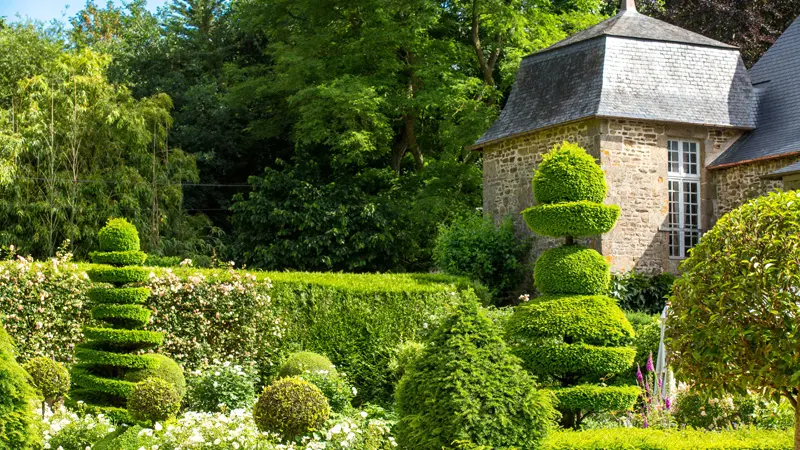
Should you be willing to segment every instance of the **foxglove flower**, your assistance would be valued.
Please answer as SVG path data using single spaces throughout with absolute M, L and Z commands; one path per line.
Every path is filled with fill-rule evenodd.
M 637 363 L 637 371 L 636 376 L 637 382 L 639 385 L 643 384 L 643 375 L 640 367 Z
M 652 351 L 649 355 L 646 365 L 646 368 L 647 372 L 653 372 L 655 371 L 653 362 L 652 353 Z

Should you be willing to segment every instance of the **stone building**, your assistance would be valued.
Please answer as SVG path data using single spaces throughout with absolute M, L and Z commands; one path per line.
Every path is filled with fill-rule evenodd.
M 607 202 L 620 205 L 623 211 L 614 231 L 588 240 L 618 271 L 675 272 L 679 262 L 721 215 L 750 198 L 779 187 L 796 188 L 800 183 L 800 76 L 800 19 L 796 21 L 750 71 L 745 68 L 737 48 L 637 13 L 634 0 L 623 0 L 620 14 L 523 59 L 508 102 L 497 120 L 471 148 L 484 153 L 484 212 L 499 220 L 511 215 L 520 234 L 529 233 L 519 213 L 534 203 L 530 181 L 541 156 L 561 141 L 577 142 L 596 158 L 606 173 L 609 188 Z M 551 240 L 536 238 L 533 256 L 554 244 Z

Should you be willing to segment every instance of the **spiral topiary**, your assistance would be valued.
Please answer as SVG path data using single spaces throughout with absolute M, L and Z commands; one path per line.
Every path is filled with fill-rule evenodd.
M 43 417 L 45 413 L 45 405 L 50 405 L 51 407 L 68 393 L 70 386 L 70 376 L 69 372 L 64 365 L 46 357 L 36 357 L 27 361 L 23 366 L 30 376 L 36 389 L 37 389 L 43 398 L 42 409 L 42 413 Z
M 516 354 L 522 359 L 526 368 L 541 379 L 547 381 L 559 402 L 563 426 L 577 428 L 586 416 L 601 411 L 625 410 L 633 406 L 639 394 L 637 386 L 600 386 L 601 380 L 630 369 L 636 350 L 626 346 L 633 339 L 633 329 L 614 300 L 606 296 L 610 281 L 609 265 L 597 251 L 571 243 L 574 237 L 601 234 L 612 229 L 620 213 L 616 205 L 602 205 L 607 189 L 602 170 L 592 157 L 579 147 L 565 142 L 547 154 L 534 175 L 533 186 L 536 199 L 540 204 L 523 211 L 524 220 L 534 232 L 548 236 L 565 236 L 567 243 L 542 254 L 537 261 L 534 270 L 535 285 L 542 295 L 537 301 L 517 307 L 507 325 L 507 334 Z
M 127 399 L 138 381 L 148 376 L 161 377 L 174 384 L 180 392 L 185 392 L 185 383 L 179 366 L 164 356 L 140 353 L 144 350 L 151 349 L 161 344 L 164 338 L 162 333 L 143 330 L 150 320 L 151 312 L 145 305 L 150 294 L 150 289 L 128 285 L 148 280 L 149 270 L 139 266 L 147 257 L 139 248 L 140 242 L 136 228 L 124 219 L 110 219 L 107 224 L 98 234 L 101 250 L 91 254 L 93 262 L 97 265 L 86 272 L 94 283 L 109 283 L 113 287 L 95 287 L 89 291 L 89 297 L 95 303 L 90 315 L 104 325 L 98 327 L 88 326 L 84 328 L 85 342 L 76 346 L 76 356 L 79 361 L 73 368 L 71 374 L 75 387 L 71 392 L 71 400 L 82 400 L 95 413 L 104 413 L 114 420 L 124 422 L 129 418 L 126 409 Z
M 36 418 L 33 412 L 32 404 L 36 399 L 36 394 L 28 375 L 15 359 L 15 349 L 11 339 L 0 323 L 0 449 L 28 450 L 41 447 L 41 435 L 36 425 Z
M 287 377 L 300 375 L 308 371 L 317 372 L 326 372 L 332 375 L 336 375 L 336 369 L 332 362 L 325 356 L 312 352 L 303 351 L 291 354 L 283 363 L 280 367 L 279 372 L 279 377 Z
M 151 424 L 155 422 L 161 422 L 175 417 L 180 408 L 181 399 L 174 385 L 164 380 L 157 378 L 149 378 L 136 384 L 128 396 L 127 401 L 127 408 L 131 418 L 140 423 Z
M 287 440 L 302 436 L 322 426 L 330 415 L 330 406 L 325 396 L 318 387 L 298 377 L 286 377 L 277 380 L 265 388 L 254 406 L 253 418 L 260 431 L 277 433 Z

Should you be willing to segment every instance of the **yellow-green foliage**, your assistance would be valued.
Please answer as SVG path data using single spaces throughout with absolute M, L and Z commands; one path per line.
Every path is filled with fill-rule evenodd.
M 109 219 L 106 225 L 98 233 L 98 238 L 101 252 L 131 252 L 140 250 L 140 240 L 136 227 L 124 219 L 119 218 Z
M 597 251 L 577 245 L 566 245 L 548 250 L 539 257 L 534 268 L 534 281 L 537 289 L 544 294 L 566 294 L 585 295 L 602 294 L 608 290 L 610 279 L 609 264 Z
M 611 230 L 616 222 L 620 214 L 620 208 L 616 205 L 608 205 L 582 201 L 567 203 L 544 204 L 531 207 L 521 212 L 529 228 L 537 234 L 553 237 L 566 236 L 578 237 L 602 234 Z
M 468 300 L 435 331 L 422 353 L 410 366 L 401 380 L 396 393 L 399 420 L 394 429 L 400 447 L 410 450 L 438 450 L 450 447 L 454 441 L 463 441 L 489 448 L 535 448 L 547 431 L 555 415 L 549 395 L 537 389 L 531 376 L 522 369 L 519 359 L 511 355 L 501 335 L 501 330 L 495 326 L 473 298 Z
M 518 307 L 507 325 L 508 336 L 515 353 L 524 360 L 524 367 L 554 388 L 563 416 L 562 425 L 577 428 L 588 415 L 601 411 L 630 409 L 636 401 L 636 387 L 622 388 L 598 386 L 604 380 L 627 371 L 633 362 L 636 352 L 634 348 L 623 347 L 634 337 L 632 327 L 614 301 L 607 297 L 610 281 L 609 265 L 597 251 L 572 244 L 571 237 L 599 234 L 611 230 L 619 215 L 619 207 L 602 204 L 607 188 L 602 171 L 592 157 L 579 147 L 565 143 L 545 156 L 534 177 L 535 195 L 540 204 L 525 210 L 523 214 L 528 226 L 535 232 L 549 236 L 565 236 L 569 238 L 564 246 L 549 250 L 538 258 L 534 271 L 535 286 L 545 295 L 535 300 L 536 304 Z
M 51 402 L 59 399 L 63 397 L 68 393 L 70 386 L 70 377 L 69 372 L 65 366 L 49 358 L 41 357 L 29 359 L 23 366 L 31 377 L 34 385 L 45 400 Z
M 174 386 L 181 399 L 186 395 L 186 383 L 183 370 L 175 361 L 164 355 L 154 354 L 149 356 L 156 360 L 158 364 L 153 367 L 135 370 L 128 372 L 125 376 L 125 381 L 136 382 L 144 381 L 149 378 L 157 378 L 168 382 Z
M 161 422 L 175 417 L 180 408 L 181 398 L 173 384 L 164 380 L 157 378 L 149 378 L 137 383 L 127 398 L 127 408 L 129 413 L 134 420 L 147 423 L 157 422 Z
M 579 145 L 564 141 L 561 145 L 557 145 L 548 153 L 544 155 L 542 163 L 534 175 L 532 185 L 536 201 L 541 204 L 583 201 L 602 203 L 606 195 L 607 187 L 603 172 L 593 157 L 587 154 Z
M 29 376 L 18 364 L 15 359 L 13 342 L 1 325 L 0 327 L 0 450 L 25 450 L 37 448 L 41 441 L 32 407 L 36 399 L 35 391 L 31 385 Z
M 336 370 L 332 362 L 326 357 L 317 353 L 311 352 L 298 352 L 290 355 L 280 367 L 279 374 L 281 377 L 298 376 L 308 371 L 315 372 L 326 372 L 332 375 L 336 375 Z
M 284 438 L 290 440 L 307 434 L 321 427 L 329 417 L 331 411 L 327 399 L 318 387 L 298 377 L 286 377 L 275 381 L 263 391 L 255 405 L 253 415 L 254 420 L 260 431 L 278 433 Z
M 543 444 L 540 450 L 790 450 L 794 448 L 792 432 L 788 431 L 759 430 L 747 428 L 733 431 L 712 432 L 690 430 L 692 429 L 668 431 L 656 429 L 620 428 L 612 428 L 582 431 L 564 431 L 553 433 Z

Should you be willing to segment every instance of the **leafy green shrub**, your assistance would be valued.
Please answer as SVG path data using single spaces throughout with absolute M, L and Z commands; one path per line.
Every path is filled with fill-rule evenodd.
M 352 401 L 357 391 L 342 375 L 329 373 L 324 371 L 308 371 L 298 376 L 302 379 L 318 387 L 327 399 L 332 411 L 341 414 L 345 414 L 352 410 Z
M 606 292 L 610 281 L 609 263 L 597 251 L 576 245 L 566 245 L 548 250 L 539 257 L 534 268 L 534 279 L 536 287 L 540 292 L 551 294 L 564 294 L 589 295 Z
M 606 296 L 610 279 L 609 265 L 602 256 L 594 250 L 572 244 L 573 237 L 602 233 L 611 229 L 618 218 L 619 207 L 600 204 L 607 189 L 600 167 L 579 147 L 565 143 L 554 148 L 543 160 L 534 176 L 537 197 L 548 200 L 522 212 L 530 229 L 540 234 L 565 237 L 566 245 L 544 252 L 536 262 L 534 273 L 536 287 L 543 295 L 530 304 L 518 306 L 507 324 L 507 335 L 515 354 L 522 358 L 527 369 L 553 388 L 562 414 L 562 425 L 577 429 L 586 417 L 599 412 L 632 409 L 640 391 L 635 387 L 611 387 L 602 385 L 610 378 L 629 371 L 637 350 L 625 346 L 633 339 L 633 329 L 614 300 Z
M 65 366 L 49 358 L 41 357 L 37 357 L 27 361 L 23 366 L 30 376 L 36 389 L 39 391 L 45 402 L 51 406 L 62 398 L 68 393 L 70 386 L 70 376 L 68 371 Z
M 297 352 L 290 355 L 281 365 L 279 371 L 279 376 L 284 377 L 297 376 L 309 371 L 318 372 L 320 371 L 332 374 L 336 374 L 336 369 L 332 362 L 326 357 L 317 353 L 311 352 Z
M 36 448 L 40 443 L 41 439 L 36 426 L 36 419 L 33 413 L 32 407 L 36 400 L 36 396 L 28 375 L 15 359 L 15 350 L 10 337 L 2 326 L 0 326 L 0 449 L 26 450 Z
M 536 202 L 542 204 L 572 202 L 584 200 L 596 203 L 603 203 L 607 192 L 607 186 L 604 173 L 593 157 L 589 155 L 580 146 L 565 141 L 543 156 L 542 162 L 535 174 L 532 181 L 532 186 Z
M 157 361 L 157 365 L 146 368 L 133 370 L 125 374 L 125 380 L 135 383 L 151 378 L 157 378 L 168 382 L 174 386 L 181 399 L 185 396 L 187 388 L 183 370 L 175 361 L 164 355 L 154 354 L 149 356 Z
M 240 408 L 247 408 L 251 406 L 256 396 L 255 386 L 257 381 L 253 373 L 241 366 L 225 362 L 225 363 L 209 366 L 188 379 L 188 394 L 186 400 L 187 408 L 194 411 L 217 412 L 229 411 Z
M 800 341 L 797 331 L 797 319 L 800 315 L 797 287 L 800 269 L 800 191 L 772 193 L 753 200 L 723 216 L 709 232 L 704 235 L 681 266 L 683 274 L 676 282 L 668 317 L 666 331 L 676 376 L 693 381 L 698 390 L 716 396 L 726 393 L 740 393 L 748 389 L 763 392 L 768 395 L 784 395 L 793 403 L 797 402 L 798 368 L 796 358 Z M 795 425 L 800 433 L 800 420 Z
M 522 214 L 529 228 L 538 234 L 551 237 L 570 236 L 576 237 L 585 236 L 591 236 L 604 233 L 612 229 L 620 214 L 619 206 L 582 201 L 569 203 L 545 204 L 534 206 L 525 210 Z
M 667 299 L 672 292 L 672 287 L 676 277 L 667 272 L 651 276 L 637 272 L 630 271 L 625 273 L 616 273 L 612 275 L 611 286 L 609 296 L 618 300 L 620 307 L 627 311 L 635 311 L 650 314 L 661 314 L 666 304 Z
M 440 227 L 434 250 L 434 260 L 437 267 L 445 273 L 469 277 L 482 283 L 488 287 L 498 302 L 510 292 L 517 288 L 524 279 L 525 269 L 524 259 L 529 249 L 528 243 L 520 240 L 515 234 L 512 221 L 508 218 L 496 227 L 492 220 L 478 215 L 473 215 L 457 219 L 448 226 L 444 225 Z
M 285 439 L 290 440 L 319 428 L 325 423 L 330 413 L 330 407 L 327 400 L 319 388 L 308 382 L 297 377 L 288 377 L 277 380 L 264 389 L 255 405 L 253 416 L 256 424 L 261 431 L 278 433 Z
M 121 252 L 94 252 L 90 253 L 91 260 L 96 264 L 103 264 L 115 266 L 121 266 L 142 265 L 148 257 L 144 252 L 138 251 L 123 251 Z
M 786 398 L 779 402 L 756 395 L 736 395 L 714 398 L 695 390 L 691 390 L 678 395 L 675 402 L 673 415 L 678 425 L 699 429 L 720 430 L 750 426 L 766 429 L 790 429 L 794 422 L 794 410 Z
M 106 224 L 98 233 L 98 240 L 101 252 L 115 252 L 140 251 L 140 241 L 137 228 L 125 219 L 118 218 L 108 219 Z
M 150 272 L 146 268 L 140 267 L 124 267 L 102 266 L 97 266 L 88 270 L 87 273 L 92 281 L 96 283 L 107 283 L 121 286 L 125 284 L 143 282 L 147 281 Z
M 143 381 L 138 382 L 130 393 L 127 399 L 127 408 L 129 413 L 134 420 L 147 423 L 160 422 L 175 417 L 180 408 L 181 402 L 181 398 L 177 390 L 173 384 L 162 379 L 156 378 L 149 378 Z
M 536 389 L 533 380 L 521 367 L 518 359 L 510 354 L 500 332 L 478 307 L 476 299 L 467 300 L 435 331 L 422 354 L 408 369 L 399 384 L 396 396 L 399 420 L 394 430 L 401 447 L 411 450 L 449 448 L 454 441 L 464 441 L 493 448 L 517 447 L 534 449 L 546 433 L 555 417 L 549 395 Z
M 637 313 L 625 312 L 626 317 L 633 327 L 635 337 L 631 345 L 636 348 L 636 354 L 634 362 L 631 368 L 631 373 L 635 373 L 636 367 L 645 367 L 647 361 L 650 355 L 658 355 L 659 346 L 661 335 L 660 316 L 641 313 Z
M 768 431 L 749 428 L 733 431 L 715 432 L 688 430 L 669 431 L 654 429 L 622 428 L 611 428 L 583 431 L 562 431 L 554 433 L 543 443 L 541 450 L 632 450 L 636 449 L 647 450 L 790 450 L 794 447 L 792 433 L 781 431 Z
M 424 344 L 414 341 L 409 341 L 403 343 L 397 347 L 396 352 L 389 362 L 389 367 L 398 382 L 402 377 L 414 361 L 420 357 L 424 349 Z

